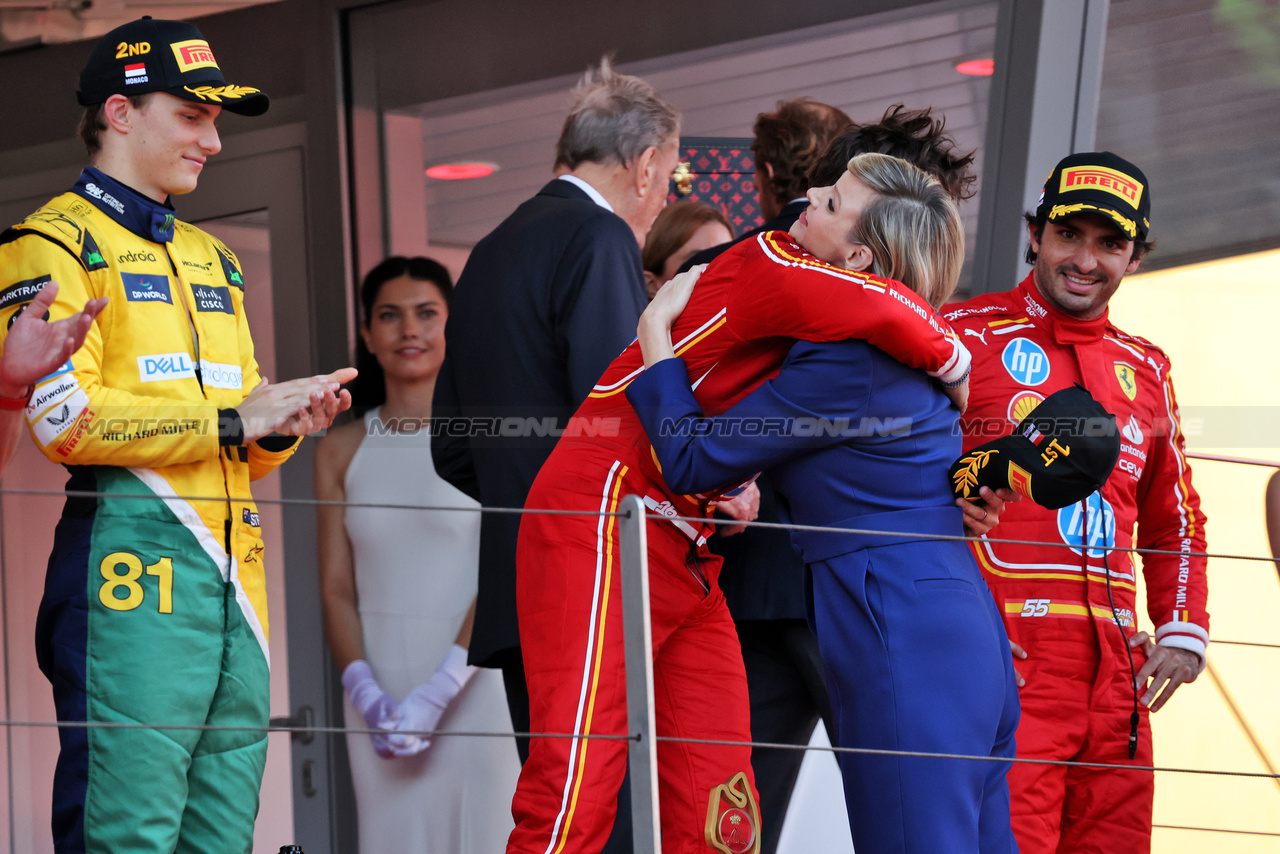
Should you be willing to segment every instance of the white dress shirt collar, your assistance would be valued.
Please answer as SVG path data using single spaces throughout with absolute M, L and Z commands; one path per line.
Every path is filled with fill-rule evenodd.
M 615 212 L 607 200 L 590 184 L 577 176 L 569 174 L 559 176 L 559 180 L 564 180 L 578 187 L 582 190 L 590 197 L 593 202 L 611 212 Z

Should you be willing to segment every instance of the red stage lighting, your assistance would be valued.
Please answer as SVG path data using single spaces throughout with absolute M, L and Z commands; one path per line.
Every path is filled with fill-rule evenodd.
M 991 76 L 994 72 L 994 59 L 975 59 L 959 63 L 955 67 L 956 71 L 964 75 L 977 76 Z
M 497 168 L 494 164 L 478 162 L 460 162 L 440 164 L 427 168 L 425 173 L 427 177 L 444 180 L 460 180 L 486 177 L 494 173 Z

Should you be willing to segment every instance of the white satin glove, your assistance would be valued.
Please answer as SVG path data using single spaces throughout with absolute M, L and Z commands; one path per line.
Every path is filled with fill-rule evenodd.
M 373 676 L 366 660 L 355 660 L 350 663 L 342 674 L 342 684 L 353 705 L 363 715 L 368 729 L 386 729 L 387 733 L 370 733 L 376 754 L 384 758 L 390 758 L 396 754 L 387 736 L 395 728 L 398 718 L 395 700 L 381 688 Z
M 432 744 L 430 736 L 402 734 L 435 730 L 445 710 L 478 669 L 467 664 L 467 650 L 455 643 L 432 677 L 405 697 L 398 706 L 399 721 L 396 726 L 397 733 L 389 738 L 390 747 L 397 756 L 411 756 L 425 751 Z

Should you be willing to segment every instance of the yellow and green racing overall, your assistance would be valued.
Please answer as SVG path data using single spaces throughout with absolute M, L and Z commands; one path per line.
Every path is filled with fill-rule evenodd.
M 274 436 L 245 444 L 235 408 L 260 380 L 243 304 L 243 280 L 237 259 L 219 240 L 175 218 L 169 209 L 89 167 L 70 190 L 0 235 L 0 337 L 45 283 L 56 280 L 60 289 L 50 315 L 55 320 L 79 311 L 88 299 L 106 296 L 110 301 L 69 363 L 37 384 L 26 412 L 31 435 L 46 457 L 69 468 L 68 491 L 89 491 L 93 497 L 69 496 L 57 528 L 37 624 L 38 663 L 52 685 L 59 720 L 225 727 L 266 727 L 269 707 L 267 621 L 262 539 L 249 485 L 291 456 L 297 441 Z M 57 852 L 250 852 L 267 745 L 265 732 L 168 728 L 90 728 L 63 728 L 54 788 L 53 829 Z

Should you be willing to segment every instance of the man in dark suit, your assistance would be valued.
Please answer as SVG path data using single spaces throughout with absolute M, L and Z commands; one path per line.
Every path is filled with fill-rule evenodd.
M 438 474 L 488 507 L 523 507 L 532 482 L 556 442 L 546 429 L 548 417 L 561 429 L 614 357 L 632 341 L 646 300 L 639 247 L 666 201 L 669 178 L 678 161 L 679 113 L 644 80 L 614 72 L 606 59 L 575 88 L 573 105 L 558 142 L 554 169 L 557 176 L 476 245 L 459 279 L 446 328 L 448 349 L 435 389 L 432 452 Z M 486 513 L 482 520 L 478 595 L 468 660 L 475 665 L 502 668 L 515 731 L 529 731 L 529 711 L 516 614 L 515 555 L 520 515 Z M 528 756 L 527 740 L 518 740 L 522 761 Z

